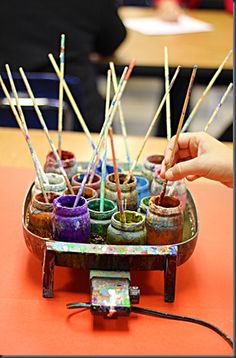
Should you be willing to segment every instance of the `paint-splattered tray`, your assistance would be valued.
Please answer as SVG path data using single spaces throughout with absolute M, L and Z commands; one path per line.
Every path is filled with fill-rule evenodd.
M 177 267 L 187 261 L 194 251 L 198 237 L 199 227 L 197 211 L 191 192 L 187 190 L 187 202 L 184 214 L 184 225 L 183 240 L 181 243 L 166 246 L 162 245 L 157 246 L 149 245 L 116 245 L 84 244 L 78 244 L 62 242 L 58 242 L 37 236 L 27 229 L 26 218 L 27 209 L 31 199 L 31 192 L 34 182 L 30 187 L 25 197 L 23 205 L 22 220 L 23 231 L 25 242 L 30 252 L 34 254 L 42 263 L 45 248 L 56 250 L 57 254 L 56 264 L 60 266 L 65 266 L 74 267 L 82 269 L 87 269 L 134 270 L 162 270 L 164 264 L 163 255 L 173 254 L 177 256 Z

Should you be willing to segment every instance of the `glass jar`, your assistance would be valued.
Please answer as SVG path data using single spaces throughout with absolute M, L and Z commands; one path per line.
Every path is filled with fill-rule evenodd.
M 91 230 L 90 219 L 88 210 L 87 201 L 81 196 L 76 207 L 73 207 L 76 197 L 76 195 L 63 195 L 54 200 L 53 205 L 52 225 L 53 229 L 53 236 L 54 240 L 59 241 L 71 242 L 84 243 L 88 243 L 90 239 L 90 234 Z
M 106 175 L 113 173 L 114 173 L 114 166 L 112 164 L 106 163 Z M 96 168 L 96 173 L 101 176 L 102 172 L 102 163 L 101 160 L 99 164 Z M 118 167 L 118 172 L 123 172 L 123 169 L 120 167 Z
M 117 212 L 117 208 L 116 204 L 112 201 L 104 198 L 104 211 L 100 211 L 100 199 L 94 199 L 89 201 L 88 203 L 89 215 L 90 213 L 91 233 L 93 234 L 97 234 L 103 237 L 104 238 L 106 238 L 107 234 L 107 229 L 111 221 L 111 218 L 114 213 Z
M 90 182 L 89 181 L 90 176 L 88 176 L 88 178 L 86 182 L 85 187 L 89 187 L 97 191 L 98 196 L 100 195 L 100 191 L 101 179 L 100 175 L 99 175 L 95 173 L 93 177 L 93 179 L 91 184 L 86 184 Z M 80 186 L 82 182 L 85 175 L 84 171 L 83 173 L 78 172 L 72 177 L 71 182 L 71 184 L 74 186 Z
M 61 195 L 64 194 L 64 193 L 67 189 L 66 183 L 64 178 L 61 174 L 53 173 L 46 173 L 46 176 L 48 180 L 48 184 L 46 183 L 43 185 L 45 192 L 55 192 Z M 34 186 L 32 189 L 32 196 L 33 194 L 41 192 L 41 190 L 38 178 L 36 177 Z
M 123 205 L 124 210 L 127 210 L 136 211 L 138 206 L 138 195 L 136 187 L 137 182 L 136 177 L 132 175 L 127 183 L 125 182 L 127 175 L 119 172 L 119 179 L 122 199 Z M 109 199 L 117 203 L 117 192 L 114 173 L 113 173 L 106 176 L 105 185 L 105 198 Z
M 176 244 L 183 241 L 183 228 L 184 222 L 183 211 L 181 207 L 180 201 L 174 197 L 164 196 L 163 200 L 161 205 L 158 204 L 159 196 L 152 196 L 149 203 L 149 208 L 147 212 L 146 218 L 147 240 L 147 244 L 154 245 L 165 245 Z
M 187 190 L 186 183 L 185 179 L 179 179 L 181 180 L 173 181 L 167 181 L 166 190 L 166 195 L 169 196 L 173 196 L 180 200 L 181 205 L 183 210 L 185 209 L 187 198 Z M 160 170 L 156 170 L 154 177 L 152 181 L 150 190 L 152 196 L 156 196 L 159 195 L 163 187 L 163 185 L 165 181 L 164 179 L 160 178 Z
M 76 160 L 75 155 L 70 151 L 62 150 L 61 153 L 62 153 L 61 158 L 62 163 L 63 167 L 64 168 L 69 180 L 71 180 L 72 176 L 76 174 L 78 170 L 78 164 Z M 61 172 L 53 152 L 51 151 L 47 154 L 46 159 L 46 163 L 45 161 L 44 168 L 45 172 L 52 172 L 54 173 L 61 174 Z
M 98 195 L 95 189 L 90 188 L 85 186 L 82 193 L 82 196 L 88 201 L 92 200 L 98 197 Z M 72 186 L 74 193 L 76 196 L 78 192 L 79 191 L 80 185 L 76 185 L 78 186 Z M 70 195 L 71 193 L 69 189 L 68 188 L 65 192 L 65 195 Z
M 124 211 L 126 222 L 124 223 L 120 221 L 120 212 L 114 213 L 111 219 L 111 223 L 108 227 L 107 232 L 107 244 L 128 245 L 146 245 L 146 237 L 145 218 L 143 215 L 137 212 L 133 211 L 126 210 Z
M 138 205 L 139 205 L 142 198 L 145 197 L 150 196 L 149 185 L 149 181 L 146 177 L 135 175 L 137 181 L 136 188 L 138 195 Z
M 148 208 L 149 208 L 149 204 L 151 196 L 146 196 L 148 197 L 143 197 L 140 202 L 138 212 L 139 212 L 146 216 Z
M 51 193 L 46 193 L 48 199 L 48 203 L 45 202 L 44 196 L 41 192 L 39 193 L 35 193 L 32 198 L 28 211 L 27 216 L 28 220 L 27 221 L 27 228 L 33 233 L 38 236 L 45 238 L 52 239 L 52 219 L 53 203 L 54 199 L 58 198 L 60 195 L 57 193 L 49 192 Z
M 149 180 L 149 188 L 151 187 L 151 183 L 153 179 L 155 170 L 161 167 L 161 164 L 165 156 L 156 154 L 155 155 L 151 155 L 146 158 L 143 164 L 142 175 L 145 177 Z

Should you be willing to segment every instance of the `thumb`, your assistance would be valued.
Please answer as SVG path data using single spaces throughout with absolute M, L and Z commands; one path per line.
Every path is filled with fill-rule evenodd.
M 191 182 L 199 178 L 199 176 L 197 175 L 188 175 L 186 178 L 187 180 Z
M 193 159 L 177 163 L 172 167 L 166 171 L 165 176 L 166 179 L 172 181 L 181 179 L 190 176 L 190 181 L 192 176 L 193 177 L 198 176 L 198 177 L 203 175 L 203 170 L 199 162 L 199 158 L 195 158 Z

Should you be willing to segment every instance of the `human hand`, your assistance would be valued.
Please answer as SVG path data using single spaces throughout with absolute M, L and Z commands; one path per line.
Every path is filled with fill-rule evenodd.
M 203 177 L 218 181 L 231 188 L 233 187 L 233 153 L 231 149 L 227 147 L 227 146 L 205 132 L 199 132 L 195 133 L 181 133 L 179 136 L 173 160 L 172 165 L 168 170 L 175 140 L 175 136 L 171 138 L 166 148 L 164 158 L 162 164 L 160 176 L 164 179 L 174 181 L 186 177 L 187 180 L 192 181 L 198 178 Z
M 176 0 L 160 0 L 156 5 L 157 15 L 161 20 L 169 22 L 177 22 L 179 18 L 179 17 L 182 13 L 182 9 Z

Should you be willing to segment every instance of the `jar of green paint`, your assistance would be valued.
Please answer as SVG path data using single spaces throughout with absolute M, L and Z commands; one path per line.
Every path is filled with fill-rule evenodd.
M 148 214 L 147 213 L 147 211 L 149 207 L 149 203 L 151 196 L 145 196 L 147 197 L 143 197 L 140 202 L 138 210 L 138 212 L 142 213 L 144 215 Z
M 134 211 L 124 210 L 125 218 L 125 222 L 121 222 L 121 216 L 120 212 L 114 213 L 111 219 L 111 223 L 108 227 L 107 234 L 107 243 L 111 244 L 124 245 L 146 245 L 146 238 L 145 217 L 140 213 Z
M 111 222 L 111 218 L 114 213 L 117 212 L 117 208 L 116 204 L 112 201 L 108 199 L 104 199 L 104 210 L 100 212 L 100 200 L 98 197 L 97 199 L 93 199 L 88 202 L 88 206 L 90 217 L 91 229 L 91 233 L 93 234 L 97 234 L 103 237 L 104 238 L 106 238 L 107 234 L 107 229 L 109 225 Z

